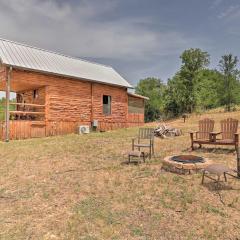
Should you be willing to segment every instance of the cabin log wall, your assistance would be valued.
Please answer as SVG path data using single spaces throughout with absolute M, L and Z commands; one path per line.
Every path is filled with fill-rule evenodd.
M 72 133 L 77 133 L 79 125 L 91 125 L 92 120 L 98 120 L 98 130 L 111 130 L 126 127 L 141 126 L 144 122 L 144 113 L 128 113 L 128 96 L 126 88 L 111 86 L 98 83 L 93 83 L 85 81 L 81 81 L 68 78 L 45 74 L 13 69 L 11 82 L 14 89 L 21 89 L 27 97 L 29 103 L 45 104 L 45 121 L 27 121 L 29 120 L 10 121 L 10 139 L 21 139 L 37 137 L 60 135 Z M 107 116 L 103 115 L 103 108 L 102 99 L 103 95 L 107 95 L 111 96 L 111 115 Z M 39 89 L 39 98 L 33 99 L 33 89 Z M 0 138 L 4 137 L 4 123 L 0 124 Z
M 5 67 L 1 65 L 0 66 L 0 82 L 2 82 L 6 81 L 6 77 L 7 73 L 6 71 L 6 67 Z

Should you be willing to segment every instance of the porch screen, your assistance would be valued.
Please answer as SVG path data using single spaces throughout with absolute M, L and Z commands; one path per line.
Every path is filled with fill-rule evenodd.
M 129 96 L 128 99 L 128 112 L 130 113 L 143 114 L 144 112 L 144 100 L 142 99 Z

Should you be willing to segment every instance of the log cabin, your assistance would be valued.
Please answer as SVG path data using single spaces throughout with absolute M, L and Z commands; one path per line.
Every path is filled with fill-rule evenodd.
M 144 103 L 149 98 L 128 92 L 133 87 L 110 66 L 108 66 L 68 56 L 4 39 L 0 39 L 0 90 L 5 92 L 4 120 L 0 121 L 0 139 L 7 141 L 14 139 L 23 139 L 37 137 L 41 137 L 76 133 L 81 125 L 95 126 L 97 130 L 102 131 L 135 126 L 140 126 L 144 124 Z M 16 101 L 11 101 L 10 96 L 11 91 L 16 93 Z

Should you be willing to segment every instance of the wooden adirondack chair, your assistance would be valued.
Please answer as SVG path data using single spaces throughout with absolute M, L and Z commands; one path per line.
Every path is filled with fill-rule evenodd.
M 136 147 L 140 152 L 141 148 L 149 148 L 149 157 L 150 159 L 153 153 L 154 155 L 154 128 L 139 128 L 139 130 L 138 137 L 132 139 L 132 150 L 134 151 Z M 136 141 L 137 139 L 137 143 Z
M 239 144 L 239 134 L 237 133 L 238 131 L 238 121 L 237 119 L 227 118 L 229 119 L 222 120 L 221 123 L 221 131 L 219 132 L 211 132 L 213 144 L 220 145 L 234 145 L 236 150 L 236 152 Z M 221 138 L 217 139 L 217 135 L 221 135 Z
M 194 150 L 194 143 L 200 144 L 199 145 L 201 148 L 202 144 L 207 144 L 211 143 L 212 139 L 211 138 L 211 132 L 213 132 L 214 126 L 214 120 L 206 118 L 207 119 L 200 120 L 199 123 L 199 131 L 192 131 L 190 132 L 191 144 L 191 149 Z M 195 134 L 195 138 L 194 136 Z

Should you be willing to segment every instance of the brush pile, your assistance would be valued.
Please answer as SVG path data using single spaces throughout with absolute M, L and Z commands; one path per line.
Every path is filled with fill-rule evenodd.
M 182 131 L 179 129 L 168 126 L 164 124 L 165 125 L 159 125 L 154 131 L 154 135 L 157 137 L 163 138 L 179 136 L 182 135 Z

